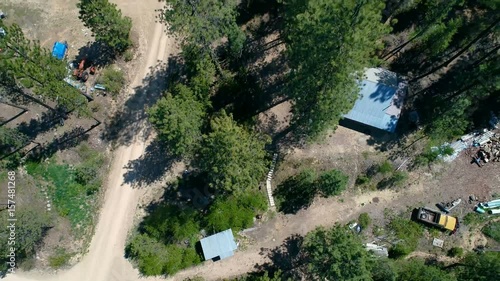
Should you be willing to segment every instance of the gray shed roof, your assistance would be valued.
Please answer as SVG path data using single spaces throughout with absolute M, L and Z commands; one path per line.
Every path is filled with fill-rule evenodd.
M 407 84 L 403 81 L 399 81 L 397 74 L 381 68 L 371 68 L 366 70 L 365 75 L 366 78 L 360 82 L 360 95 L 353 108 L 348 114 L 343 117 L 351 120 L 390 132 L 394 132 L 400 115 L 407 89 Z
M 200 243 L 204 254 L 205 260 L 207 260 L 219 257 L 221 259 L 223 259 L 232 256 L 237 247 L 231 228 L 222 232 L 209 236 L 205 238 L 201 239 Z

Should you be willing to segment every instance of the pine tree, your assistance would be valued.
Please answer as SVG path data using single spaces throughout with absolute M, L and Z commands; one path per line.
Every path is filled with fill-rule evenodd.
M 325 280 L 348 281 L 371 281 L 370 266 L 368 256 L 368 252 L 363 246 L 359 237 L 346 227 L 337 225 L 330 229 L 318 228 L 310 233 L 305 237 L 302 249 L 307 261 L 310 276 L 309 280 Z
M 104 43 L 112 49 L 115 54 L 119 54 L 123 52 L 131 45 L 130 34 L 132 23 L 131 19 L 128 17 L 123 17 L 121 11 L 117 8 L 116 4 L 111 3 L 107 0 L 82 0 L 76 5 L 80 10 L 80 14 L 79 18 L 83 21 L 84 25 L 90 29 L 95 37 L 96 40 Z
M 173 91 L 173 94 L 169 93 L 158 101 L 155 105 L 148 110 L 149 120 L 153 125 L 158 133 L 160 139 L 165 143 L 172 154 L 179 156 L 191 156 L 201 140 L 201 128 L 204 122 L 205 110 L 204 105 L 197 100 L 191 89 L 184 85 L 178 84 Z
M 293 123 L 300 131 L 313 139 L 329 128 L 334 128 L 343 115 L 351 109 L 356 99 L 359 90 L 355 79 L 361 77 L 364 68 L 371 65 L 373 52 L 382 45 L 380 39 L 388 31 L 388 27 L 381 23 L 381 12 L 384 6 L 383 1 L 379 0 L 372 1 L 360 0 L 338 1 L 316 0 L 291 0 L 285 2 L 285 40 L 287 44 L 287 55 L 291 69 L 287 91 L 293 99 Z
M 231 54 L 238 55 L 242 50 L 245 36 L 236 23 L 236 9 L 238 1 L 234 0 L 173 0 L 167 2 L 167 5 L 163 11 L 162 18 L 165 22 L 169 31 L 175 34 L 180 35 L 183 40 L 184 44 L 193 44 L 200 47 L 210 55 L 220 75 L 222 71 L 211 44 L 224 37 L 227 37 L 230 43 Z
M 4 49 L 4 52 L 0 53 L 0 68 L 2 68 L 2 77 L 8 78 L 4 82 L 12 86 L 23 88 L 30 88 L 36 95 L 40 95 L 44 99 L 50 100 L 55 102 L 67 111 L 77 110 L 81 113 L 86 113 L 87 109 L 85 97 L 79 93 L 79 91 L 69 85 L 63 80 L 67 75 L 66 62 L 55 59 L 48 50 L 40 46 L 40 42 L 26 39 L 20 27 L 14 24 L 11 26 L 5 26 L 7 35 L 0 40 L 0 49 Z
M 265 152 L 264 148 L 265 142 L 255 134 L 248 131 L 236 123 L 230 115 L 223 112 L 218 116 L 213 118 L 210 123 L 211 132 L 205 136 L 199 153 L 200 157 L 199 164 L 201 170 L 207 173 L 207 180 L 211 186 L 220 192 L 233 193 L 244 192 L 256 188 L 262 180 L 266 170 Z

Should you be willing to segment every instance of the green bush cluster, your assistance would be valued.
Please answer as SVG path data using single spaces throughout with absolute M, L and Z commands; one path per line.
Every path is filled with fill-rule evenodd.
M 196 245 L 201 236 L 202 228 L 210 234 L 230 229 L 236 232 L 252 225 L 255 214 L 267 208 L 267 202 L 263 194 L 256 192 L 251 192 L 235 196 L 223 196 L 215 200 L 208 209 L 208 213 L 202 216 L 201 211 L 187 206 L 181 206 L 170 203 L 163 203 L 155 208 L 143 221 L 140 225 L 138 234 L 133 237 L 127 246 L 127 255 L 137 261 L 138 267 L 143 274 L 150 275 L 173 274 L 181 269 L 200 263 L 202 259 L 201 253 L 197 252 Z
M 48 190 L 51 196 L 55 208 L 61 216 L 67 217 L 70 221 L 73 227 L 81 227 L 89 225 L 92 219 L 93 206 L 95 199 L 94 193 L 98 191 L 102 183 L 100 171 L 102 170 L 105 160 L 102 155 L 87 146 L 83 145 L 76 149 L 80 157 L 80 164 L 72 167 L 67 164 L 57 164 L 53 158 L 47 163 L 28 162 L 26 166 L 28 173 L 33 176 L 43 178 L 49 185 Z
M 276 198 L 279 206 L 279 210 L 286 213 L 295 213 L 299 210 L 308 207 L 312 202 L 315 196 L 319 194 L 324 197 L 339 195 L 346 189 L 348 183 L 349 177 L 340 171 L 334 169 L 329 171 L 324 172 L 318 175 L 316 172 L 310 169 L 307 169 L 300 172 L 300 173 L 289 178 L 279 185 L 275 193 Z
M 477 226 L 477 225 L 488 221 L 488 220 L 492 218 L 484 214 L 480 214 L 475 212 L 471 212 L 469 213 L 468 213 L 464 216 L 463 221 L 464 224 L 470 226 L 470 227 Z
M 429 148 L 423 153 L 419 155 L 415 158 L 415 162 L 416 166 L 423 166 L 428 165 L 438 160 L 440 155 L 445 156 L 453 155 L 454 151 L 449 145 L 444 145 L 446 146 L 440 146 L 439 148 L 435 149 Z
M 371 218 L 368 213 L 361 213 L 358 218 L 358 222 L 360 226 L 364 229 L 368 227 L 371 223 Z
M 185 247 L 175 244 L 166 245 L 151 237 L 145 234 L 137 234 L 127 246 L 126 251 L 127 256 L 135 257 L 137 261 L 139 269 L 143 274 L 148 276 L 153 275 L 158 275 L 167 274 L 171 275 L 184 268 L 201 263 L 201 257 L 196 252 L 194 246 L 190 247 Z
M 111 93 L 114 96 L 118 95 L 123 87 L 124 87 L 126 81 L 124 72 L 121 70 L 111 66 L 104 69 L 98 81 L 105 86 L 107 92 Z
M 383 189 L 393 187 L 400 187 L 405 183 L 408 178 L 408 173 L 404 171 L 395 171 L 388 177 L 383 179 L 377 184 L 377 188 L 379 189 Z
M 387 160 L 382 163 L 378 165 L 377 169 L 379 173 L 386 174 L 391 173 L 394 169 L 392 165 L 389 161 L 388 162 Z
M 133 60 L 134 55 L 133 51 L 131 49 L 127 49 L 124 53 L 123 57 L 125 61 L 125 62 L 129 62 Z
M 500 222 L 498 221 L 494 222 L 492 222 L 488 223 L 484 228 L 483 226 L 482 232 L 487 236 L 498 242 L 500 242 Z
M 447 255 L 451 257 L 462 257 L 464 253 L 464 252 L 463 248 L 459 247 L 453 247 L 449 249 Z
M 327 171 L 319 175 L 319 176 L 315 183 L 318 189 L 322 196 L 327 197 L 339 195 L 346 189 L 348 183 L 349 177 L 342 172 L 338 170 L 332 169 L 334 170 Z
M 253 219 L 256 213 L 257 212 L 265 210 L 267 207 L 267 202 L 262 193 L 250 192 L 251 193 L 235 196 L 231 196 L 227 198 L 223 198 L 216 200 L 210 209 L 210 212 L 206 218 L 207 229 L 211 232 L 219 232 L 231 228 L 236 231 L 250 227 L 253 223 Z
M 390 256 L 395 258 L 404 257 L 417 249 L 419 239 L 421 238 L 423 233 L 423 229 L 421 225 L 413 221 L 402 218 L 396 217 L 389 224 L 389 229 L 393 231 L 395 235 L 400 241 L 390 249 Z
M 371 179 L 370 177 L 364 174 L 360 174 L 356 179 L 356 185 L 363 185 L 369 183 Z
M 58 269 L 68 264 L 69 261 L 72 255 L 73 254 L 68 253 L 64 248 L 60 247 L 58 247 L 53 255 L 49 256 L 48 260 L 49 262 L 49 266 L 55 269 Z

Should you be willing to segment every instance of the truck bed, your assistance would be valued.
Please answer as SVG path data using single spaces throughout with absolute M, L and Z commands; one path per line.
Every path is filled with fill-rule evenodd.
M 429 209 L 424 208 L 420 208 L 418 214 L 418 219 L 425 222 L 433 224 L 437 224 L 438 223 L 439 215 L 438 213 Z

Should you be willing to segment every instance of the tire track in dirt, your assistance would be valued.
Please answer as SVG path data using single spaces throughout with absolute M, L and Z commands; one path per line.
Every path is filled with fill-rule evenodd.
M 141 191 L 124 182 L 123 175 L 128 171 L 125 167 L 129 161 L 136 159 L 143 154 L 147 140 L 142 140 L 138 135 L 145 125 L 142 121 L 135 129 L 132 145 L 119 147 L 115 152 L 115 158 L 108 179 L 104 203 L 99 218 L 98 224 L 87 255 L 75 266 L 67 271 L 63 271 L 55 275 L 50 275 L 35 273 L 18 274 L 8 275 L 6 281 L 31 281 L 40 280 L 63 281 L 129 281 L 141 279 L 139 274 L 124 257 L 124 251 L 127 235 L 132 225 L 137 204 Z M 154 23 L 154 31 L 148 46 L 147 58 L 141 72 L 137 74 L 130 88 L 129 95 L 134 94 L 132 89 L 142 85 L 143 79 L 149 75 L 159 61 L 164 61 L 172 50 L 174 43 L 173 39 L 168 38 L 163 30 L 164 26 L 160 23 Z M 160 91 L 163 89 L 150 89 L 150 91 Z M 143 96 L 142 101 L 146 100 Z

